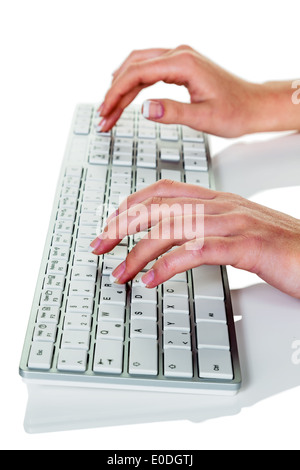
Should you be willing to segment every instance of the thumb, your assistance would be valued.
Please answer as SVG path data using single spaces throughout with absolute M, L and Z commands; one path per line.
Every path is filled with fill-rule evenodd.
M 188 126 L 198 130 L 203 130 L 203 126 L 207 123 L 206 119 L 207 115 L 207 103 L 182 103 L 167 99 L 162 99 L 160 100 L 148 100 L 143 103 L 142 110 L 142 115 L 147 119 L 157 122 L 168 124 L 179 124 Z

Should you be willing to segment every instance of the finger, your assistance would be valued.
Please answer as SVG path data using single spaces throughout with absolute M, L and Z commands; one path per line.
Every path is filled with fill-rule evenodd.
M 234 266 L 238 265 L 245 253 L 247 240 L 243 237 L 218 237 L 198 238 L 188 242 L 161 257 L 154 265 L 152 269 L 145 274 L 142 278 L 143 283 L 149 288 L 153 288 L 171 278 L 175 275 L 202 265 L 230 265 Z
M 198 215 L 203 216 L 204 212 L 204 204 L 197 199 L 183 198 L 173 199 L 151 198 L 140 204 L 133 206 L 126 211 L 111 219 L 105 228 L 103 233 L 98 236 L 91 244 L 94 254 L 100 255 L 112 250 L 124 237 L 138 233 L 156 225 L 163 219 L 167 221 L 174 217 L 179 217 L 184 218 L 192 215 L 196 216 Z M 209 209 L 213 212 L 213 208 Z
M 189 77 L 190 70 L 182 65 L 181 61 L 177 60 L 176 56 L 168 55 L 160 56 L 160 57 L 129 65 L 118 77 L 114 82 L 106 95 L 101 112 L 103 116 L 109 115 L 113 109 L 118 107 L 120 102 L 125 95 L 138 86 L 150 86 L 161 80 L 170 83 L 174 83 L 180 85 L 187 84 Z
M 177 182 L 170 180 L 163 179 L 131 195 L 121 203 L 118 212 L 120 214 L 125 211 L 126 211 L 131 207 L 152 198 L 188 198 L 210 200 L 215 199 L 220 193 L 200 186 Z M 111 218 L 115 215 L 114 213 Z
M 188 126 L 197 130 L 206 131 L 208 125 L 211 112 L 211 107 L 209 102 L 193 103 L 183 103 L 167 99 L 156 100 L 152 99 L 144 102 L 142 108 L 142 113 L 145 118 L 153 121 L 165 124 L 179 124 Z
M 108 132 L 114 126 L 121 116 L 124 110 L 135 98 L 139 93 L 143 87 L 136 87 L 136 88 L 126 95 L 121 101 L 119 107 L 113 110 L 110 114 L 103 117 L 98 126 L 97 130 L 103 132 Z M 102 116 L 102 111 L 101 114 Z
M 169 51 L 169 49 L 157 48 L 153 48 L 151 49 L 139 50 L 133 51 L 121 65 L 118 69 L 115 70 L 113 74 L 113 78 L 114 80 L 133 62 L 138 62 L 161 56 L 162 55 Z
M 227 203 L 222 199 L 215 199 L 207 201 L 201 199 L 183 198 L 161 198 L 153 197 L 139 204 L 133 206 L 108 221 L 103 233 L 98 236 L 91 244 L 94 254 L 100 255 L 110 251 L 124 238 L 139 232 L 147 230 L 163 220 L 167 221 L 174 217 L 181 217 L 184 221 L 191 216 L 200 216 L 209 215 L 227 213 Z M 208 227 L 209 228 L 213 219 L 210 219 Z
M 188 240 L 195 238 L 197 233 L 203 234 L 203 219 L 200 215 L 200 222 L 197 221 L 197 215 L 186 217 L 175 217 L 163 220 L 159 223 L 143 238 L 138 242 L 128 255 L 125 262 L 118 266 L 112 274 L 114 278 L 114 282 L 121 284 L 125 283 L 132 279 L 151 261 L 156 259 L 174 246 L 182 244 Z
M 125 283 L 134 278 L 150 261 L 154 260 L 174 247 L 183 245 L 185 247 L 183 254 L 176 249 L 177 259 L 175 256 L 175 261 L 178 272 L 182 272 L 186 270 L 184 263 L 189 262 L 189 254 L 193 251 L 191 260 L 194 261 L 194 252 L 200 250 L 203 246 L 204 239 L 207 240 L 216 239 L 216 237 L 222 237 L 225 239 L 232 231 L 232 226 L 231 222 L 227 217 L 221 216 L 211 216 L 201 217 L 201 214 L 184 217 L 173 217 L 169 219 L 163 219 L 139 242 L 136 245 L 127 257 L 125 264 L 123 262 L 113 273 L 117 283 Z M 172 277 L 172 272 L 165 274 Z M 218 257 L 217 264 L 222 261 Z M 196 244 L 190 241 L 197 240 Z M 186 258 L 181 259 L 182 255 Z

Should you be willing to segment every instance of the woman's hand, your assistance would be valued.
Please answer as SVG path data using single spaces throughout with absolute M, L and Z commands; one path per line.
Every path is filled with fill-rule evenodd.
M 190 94 L 190 103 L 180 103 L 176 101 L 163 99 L 157 100 L 148 100 L 143 108 L 143 113 L 146 118 L 159 122 L 169 124 L 182 124 L 212 134 L 225 137 L 236 137 L 248 133 L 273 131 L 300 130 L 300 106 L 296 97 L 299 93 L 294 89 L 296 82 L 290 81 L 269 82 L 262 84 L 254 84 L 237 77 L 218 66 L 188 46 L 181 46 L 175 49 L 151 49 L 132 52 L 120 67 L 113 75 L 113 82 L 107 93 L 104 101 L 98 111 L 103 118 L 99 124 L 99 130 L 107 131 L 113 127 L 122 114 L 123 110 L 132 102 L 141 90 L 160 81 L 185 86 Z
M 151 100 L 143 110 L 145 117 L 164 123 L 177 123 L 187 125 L 193 128 L 213 134 L 230 137 L 236 136 L 251 131 L 252 121 L 260 99 L 259 86 L 247 82 L 227 72 L 188 46 L 181 46 L 173 50 L 163 49 L 152 49 L 133 52 L 113 75 L 113 82 L 100 109 L 100 113 L 103 119 L 100 125 L 103 131 L 109 130 L 117 121 L 125 108 L 131 103 L 141 90 L 159 81 L 185 86 L 189 91 L 191 103 L 187 104 L 169 100 Z
M 213 265 L 229 265 L 254 273 L 273 286 L 290 295 L 300 299 L 300 221 L 289 216 L 254 203 L 236 195 L 214 191 L 196 186 L 166 180 L 162 180 L 132 195 L 123 202 L 115 215 L 111 216 L 103 233 L 92 242 L 93 252 L 99 255 L 110 251 L 126 236 L 152 227 L 147 237 L 136 244 L 125 260 L 113 273 L 116 282 L 123 284 L 134 278 L 149 262 L 158 258 L 152 269 L 141 278 L 147 287 L 152 288 L 168 280 L 176 274 L 204 264 Z

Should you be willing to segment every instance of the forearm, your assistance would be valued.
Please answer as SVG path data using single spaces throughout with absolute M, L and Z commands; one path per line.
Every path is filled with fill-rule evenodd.
M 254 98 L 252 103 L 249 104 L 249 125 L 246 133 L 277 131 L 300 130 L 300 81 L 287 81 L 269 82 L 259 85 L 251 85 Z

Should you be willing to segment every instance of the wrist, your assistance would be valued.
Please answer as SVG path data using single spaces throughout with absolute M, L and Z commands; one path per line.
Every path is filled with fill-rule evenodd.
M 247 133 L 298 130 L 300 129 L 300 104 L 296 104 L 298 100 L 293 100 L 293 95 L 295 95 L 295 89 L 292 88 L 292 81 L 284 82 L 268 82 L 261 84 L 249 84 L 250 95 L 249 106 L 247 112 L 248 117 L 247 128 Z

